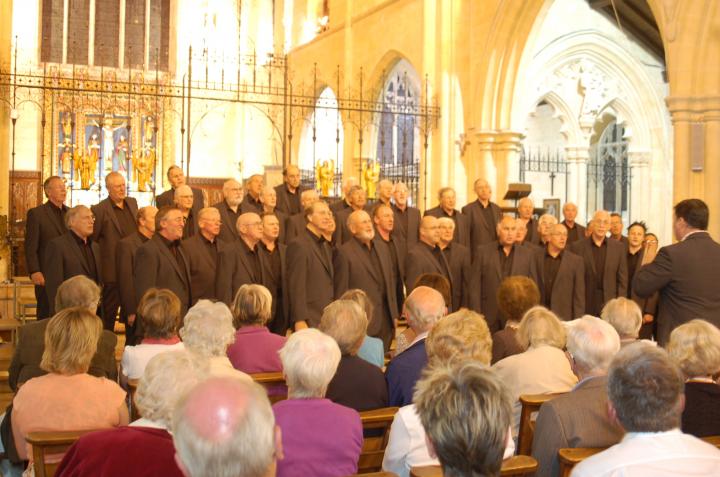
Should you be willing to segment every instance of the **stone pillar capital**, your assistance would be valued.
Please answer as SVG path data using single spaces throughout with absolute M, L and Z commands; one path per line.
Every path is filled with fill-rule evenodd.
M 671 96 L 666 99 L 666 103 L 671 114 L 673 123 L 680 122 L 693 122 L 720 121 L 720 96 L 713 95 L 711 96 Z
M 475 139 L 479 145 L 483 150 L 506 151 L 510 151 L 519 152 L 522 147 L 522 139 L 524 138 L 524 134 L 518 132 L 506 130 L 482 130 L 474 133 Z
M 589 145 L 573 145 L 571 146 L 566 146 L 566 160 L 570 162 L 587 162 L 589 159 Z
M 649 167 L 652 157 L 651 151 L 643 150 L 629 150 L 628 153 L 629 163 L 630 167 Z

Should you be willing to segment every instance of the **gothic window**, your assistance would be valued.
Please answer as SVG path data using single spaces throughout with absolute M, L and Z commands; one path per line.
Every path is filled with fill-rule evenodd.
M 624 138 L 625 128 L 614 120 L 604 129 L 597 143 L 590 148 L 590 160 L 588 164 L 588 210 L 602 209 L 627 214 L 630 208 L 629 200 L 630 178 L 628 156 L 628 141 Z

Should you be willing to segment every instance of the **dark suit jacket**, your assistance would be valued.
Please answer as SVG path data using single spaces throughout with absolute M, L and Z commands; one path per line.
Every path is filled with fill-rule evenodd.
M 479 247 L 472 265 L 473 287 L 469 297 L 471 308 L 484 315 L 491 332 L 497 331 L 502 328 L 497 306 L 497 292 L 502 280 L 502 271 L 498 251 L 499 243 L 495 241 Z M 510 276 L 525 276 L 537 281 L 537 273 L 536 262 L 532 253 L 528 248 L 520 246 L 514 246 L 513 258 Z
M 288 191 L 285 182 L 276 186 L 275 187 L 276 194 L 277 198 L 277 203 L 276 208 L 288 216 L 293 215 L 293 210 L 291 207 L 291 201 L 294 200 L 291 195 Z M 296 191 L 297 201 L 301 209 L 297 212 L 302 212 L 302 206 L 300 203 L 299 198 L 301 194 L 304 189 L 300 185 Z
M 307 221 L 305 217 L 304 212 L 300 212 L 302 213 L 295 214 L 286 218 L 286 229 L 285 238 L 287 245 L 296 237 L 305 230 L 307 225 Z
M 484 216 L 482 206 L 478 199 L 462 207 L 462 213 L 469 219 L 470 235 L 470 249 L 473 255 L 480 245 L 497 240 L 496 225 L 500 220 L 502 216 L 502 212 L 499 206 L 491 201 L 487 207 L 490 207 L 496 219 L 496 224 L 488 223 Z
M 640 297 L 650 297 L 656 290 L 660 292 L 657 320 L 658 343 L 663 346 L 667 343 L 671 332 L 674 328 L 695 318 L 704 319 L 720 327 L 720 294 L 717 287 L 720 282 L 720 245 L 712 239 L 708 233 L 698 232 L 686 237 L 683 241 L 661 248 L 653 262 L 642 267 L 637 274 L 633 286 L 633 291 Z
M 30 323 L 18 328 L 18 343 L 13 355 L 9 368 L 9 385 L 13 391 L 17 391 L 18 386 L 32 378 L 41 376 L 47 373 L 39 367 L 44 350 L 44 335 L 49 320 L 41 320 L 34 323 Z M 115 357 L 115 350 L 117 342 L 117 337 L 114 333 L 103 329 L 98 345 L 98 349 L 91 362 L 89 374 L 100 377 L 105 377 L 113 381 L 117 381 L 117 365 Z
M 277 239 L 277 243 L 286 244 L 287 242 L 287 227 L 288 215 L 285 213 L 277 209 L 277 206 L 273 212 L 277 216 L 279 223 L 279 235 Z
M 365 361 L 357 356 L 343 355 L 333 378 L 329 383 L 325 397 L 336 403 L 352 408 L 359 412 L 386 407 L 388 406 L 388 391 L 386 381 L 381 369 L 376 366 Z
M 157 208 L 174 205 L 174 190 L 172 188 L 155 197 L 155 200 Z M 204 197 L 202 191 L 193 187 L 191 187 L 193 194 L 193 206 L 194 216 L 197 217 L 197 212 L 205 207 L 204 202 Z
M 649 298 L 643 298 L 637 295 L 633 287 L 627 287 L 632 288 L 630 291 L 630 298 L 638 304 L 643 314 L 650 314 L 656 317 L 659 298 L 659 292 L 653 293 Z M 629 278 L 629 283 L 631 283 L 637 276 L 641 268 L 641 265 L 644 258 L 645 249 L 641 248 L 639 252 L 638 263 L 637 267 L 635 268 L 633 276 Z
M 420 213 L 417 208 L 408 206 L 404 212 L 400 211 L 394 203 L 392 207 L 394 214 L 394 232 L 396 236 L 404 240 L 406 244 L 406 250 L 411 248 L 419 241 L 419 235 Z M 407 231 L 402 224 L 402 218 L 403 214 L 407 214 Z
M 66 228 L 63 222 L 52 209 L 54 206 L 48 201 L 41 205 L 28 210 L 27 215 L 25 242 L 25 255 L 28 275 L 39 271 L 44 272 L 45 256 L 45 251 L 48 244 L 51 240 L 65 233 Z M 63 205 L 63 211 L 67 211 L 67 207 Z
M 240 209 L 241 213 L 256 213 L 260 215 L 263 211 L 263 207 L 262 203 L 258 203 L 253 200 L 249 194 L 246 194 L 243 200 L 240 205 Z
M 350 215 L 354 210 L 351 206 L 340 210 L 335 213 L 336 228 L 333 234 L 333 243 L 338 247 L 352 239 L 353 236 L 348 227 L 347 222 Z
M 358 288 L 364 290 L 373 305 L 374 311 L 372 319 L 368 325 L 367 332 L 369 336 L 379 337 L 383 328 L 381 319 L 389 322 L 389 329 L 395 329 L 393 320 L 399 316 L 399 311 L 396 294 L 396 285 L 391 268 L 392 263 L 389 248 L 383 241 L 374 241 L 373 246 L 378 255 L 381 267 L 381 276 L 378 276 L 375 269 L 369 261 L 363 244 L 354 238 L 339 247 L 334 260 L 334 283 L 335 297 L 339 298 L 346 290 Z
M 405 262 L 405 277 L 406 293 L 409 295 L 414 288 L 414 284 L 420 276 L 426 273 L 436 273 L 445 276 L 449 280 L 452 288 L 452 277 L 448 277 L 444 266 L 438 261 L 433 253 L 433 248 L 423 242 L 419 242 L 409 250 Z M 445 266 L 450 269 L 449 265 L 445 256 Z M 452 304 L 447 304 L 449 308 Z
M 682 414 L 682 431 L 697 437 L 703 437 L 720 435 L 720 385 L 715 383 L 701 382 L 691 382 L 685 383 L 685 407 Z
M 287 267 L 287 245 L 280 243 L 276 243 L 276 253 L 280 254 L 281 273 L 279 277 L 274 275 L 271 264 L 271 257 L 266 255 L 267 259 L 264 262 L 266 268 L 264 272 L 265 286 L 270 290 L 272 297 L 273 319 L 267 325 L 271 332 L 284 336 L 289 326 L 289 310 L 288 285 L 287 280 L 288 276 Z M 280 288 L 281 296 L 276 295 L 278 287 Z
M 80 248 L 70 230 L 48 242 L 45 257 L 45 277 L 46 283 L 45 287 L 48 299 L 51 316 L 55 314 L 55 297 L 59 286 L 69 278 L 79 275 L 92 276 L 92 271 L 88 269 Z M 96 267 L 96 272 L 98 277 L 102 276 L 100 249 L 96 243 L 91 241 L 91 247 Z
M 425 339 L 421 339 L 391 360 L 388 365 L 386 371 L 385 376 L 388 386 L 389 406 L 397 406 L 399 407 L 411 404 L 412 400 L 414 387 L 428 361 L 425 345 Z
M 183 259 L 185 266 L 181 268 L 178 262 L 163 241 L 161 236 L 156 233 L 152 238 L 140 246 L 135 255 L 134 279 L 136 300 L 138 303 L 146 291 L 152 287 L 169 289 L 177 295 L 181 303 L 181 312 L 183 317 L 189 307 L 190 297 L 190 272 L 188 266 L 188 259 L 181 247 L 177 249 Z
M 107 198 L 90 208 L 95 216 L 94 228 L 92 238 L 100 247 L 102 266 L 102 282 L 106 284 L 117 282 L 116 266 L 116 252 L 119 241 L 128 234 L 123 234 L 112 206 L 111 198 Z M 135 220 L 138 210 L 136 198 L 126 197 L 125 203 Z
M 566 249 L 562 254 L 560 265 L 553 284 L 551 300 L 551 309 L 560 319 L 568 321 L 583 316 L 585 311 L 585 298 L 584 265 L 582 258 Z M 544 266 L 546 251 L 543 249 L 535 253 L 538 280 L 537 282 L 541 295 L 541 304 L 545 303 L 547 290 L 544 281 Z
M 239 237 L 236 226 L 236 219 L 231 214 L 225 201 L 219 202 L 211 206 L 219 210 L 222 223 L 218 238 L 228 243 L 231 243 L 239 239 Z
M 223 249 L 223 253 L 219 254 L 218 261 L 217 279 L 216 290 L 217 298 L 230 306 L 238 290 L 242 285 L 249 284 L 259 284 L 269 288 L 266 274 L 269 267 L 267 256 L 261 246 L 256 245 L 256 252 L 259 258 L 261 275 L 259 281 L 253 278 L 254 276 L 252 263 L 248 262 L 244 249 L 245 245 L 242 239 L 234 243 Z
M 187 264 L 190 274 L 190 279 L 191 299 L 190 306 L 193 306 L 198 300 L 202 299 L 217 300 L 216 286 L 218 281 L 218 273 L 219 271 L 218 262 L 224 260 L 229 253 L 228 249 L 232 246 L 223 241 L 216 239 L 216 245 L 218 257 L 216 262 L 208 250 L 203 240 L 202 236 L 198 234 L 182 241 L 181 247 L 187 260 Z
M 628 274 L 627 270 L 626 247 L 620 242 L 606 237 L 607 248 L 604 272 L 600 274 L 596 269 L 592 249 L 592 236 L 588 238 L 574 242 L 569 247 L 570 251 L 582 257 L 584 262 L 585 282 L 586 299 L 585 304 L 586 313 L 599 315 L 600 310 L 605 303 L 614 298 L 627 295 Z M 603 304 L 596 310 L 590 309 L 598 280 L 602 280 L 603 288 Z
M 137 250 L 144 242 L 138 231 L 136 233 L 124 238 L 118 242 L 116 254 L 116 270 L 122 311 L 125 316 L 136 313 L 138 301 L 136 300 L 134 282 L 135 254 Z
M 470 227 L 468 217 L 456 209 L 453 216 L 447 215 L 441 207 L 438 206 L 433 208 L 426 210 L 424 214 L 426 216 L 433 216 L 439 218 L 445 217 L 447 218 L 451 218 L 455 217 L 455 229 L 453 239 L 454 243 L 459 243 L 468 247 L 470 246 Z
M 458 310 L 462 307 L 469 307 L 469 298 L 468 294 L 471 289 L 472 283 L 472 279 L 471 274 L 472 270 L 470 253 L 467 247 L 460 244 L 451 243 L 444 251 L 451 273 L 452 295 L 452 305 L 449 307 L 453 312 Z
M 306 321 L 309 326 L 315 327 L 319 322 L 324 308 L 334 300 L 334 272 L 329 247 L 326 243 L 322 244 L 328 249 L 326 254 L 321 254 L 313 242 L 316 238 L 306 229 L 288 244 L 287 251 L 289 314 L 291 322 Z
M 582 240 L 585 236 L 585 232 L 586 228 L 575 221 L 573 229 L 570 229 L 565 221 L 562 222 L 562 224 L 565 225 L 568 231 L 568 238 L 567 245 L 569 245 L 573 242 L 577 240 Z M 575 240 L 572 235 L 572 230 L 577 230 L 577 239 Z
M 536 476 L 558 476 L 559 472 L 558 449 L 563 448 L 592 447 L 608 447 L 617 443 L 622 439 L 624 432 L 621 428 L 613 425 L 607 416 L 607 377 L 603 376 L 589 379 L 579 383 L 575 389 L 568 393 L 550 400 L 542 405 L 538 414 L 532 446 L 532 454 L 539 464 Z

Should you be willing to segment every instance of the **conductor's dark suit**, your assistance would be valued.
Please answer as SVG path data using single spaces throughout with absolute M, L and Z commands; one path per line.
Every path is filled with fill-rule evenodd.
M 229 252 L 230 245 L 216 238 L 215 241 L 215 248 L 217 253 L 217 257 L 213 257 L 207 245 L 204 241 L 204 237 L 199 234 L 182 241 L 181 248 L 187 260 L 187 264 L 190 273 L 191 307 L 200 299 L 217 300 L 216 288 L 218 273 L 218 261 L 223 260 Z
M 167 206 L 174 206 L 174 190 L 172 188 L 155 197 L 156 205 L 158 209 Z M 195 212 L 196 217 L 198 212 L 204 207 L 204 197 L 201 190 L 193 187 L 191 187 L 193 194 L 193 206 L 192 208 Z
M 238 289 L 244 284 L 259 284 L 268 288 L 268 278 L 266 274 L 268 267 L 266 253 L 258 243 L 255 248 L 254 253 L 257 258 L 259 268 L 256 270 L 248 254 L 250 249 L 244 241 L 240 239 L 218 255 L 218 265 L 216 291 L 218 299 L 230 306 Z
M 334 270 L 332 262 L 332 252 L 328 243 L 322 238 L 316 237 L 313 233 L 306 229 L 288 244 L 287 253 L 289 312 L 291 323 L 305 320 L 309 326 L 317 327 L 324 308 L 334 300 Z
M 490 208 L 494 221 L 489 223 L 484 212 L 484 208 L 478 199 L 462 207 L 462 213 L 468 218 L 470 231 L 470 250 L 473 255 L 479 246 L 497 240 L 496 227 L 500 220 L 502 215 L 501 208 L 496 204 L 490 201 L 487 207 Z
M 452 278 L 450 274 L 450 268 L 444 253 L 439 248 L 433 247 L 420 240 L 416 245 L 409 250 L 405 262 L 405 276 L 406 294 L 409 295 L 414 288 L 415 283 L 420 276 L 427 273 L 435 273 L 445 276 L 448 280 L 452 289 Z M 452 304 L 445 304 L 450 308 Z
M 145 236 L 138 232 L 135 233 L 122 239 L 118 243 L 116 254 L 116 269 L 121 305 L 121 321 L 126 324 L 126 343 L 134 346 L 135 330 L 137 326 L 137 320 L 133 326 L 128 325 L 127 320 L 128 316 L 136 313 L 138 302 L 135 295 L 134 282 L 135 254 L 137 250 L 142 244 L 148 240 Z
M 147 290 L 152 287 L 169 289 L 177 295 L 181 303 L 181 313 L 183 317 L 189 306 L 191 296 L 190 291 L 190 272 L 188 266 L 188 260 L 181 247 L 176 248 L 180 258 L 180 263 L 175 257 L 161 235 L 156 233 L 153 237 L 138 248 L 135 258 L 134 280 L 136 301 L 138 302 Z
M 424 216 L 433 216 L 439 218 L 451 218 L 455 223 L 455 229 L 453 237 L 453 241 L 469 247 L 470 245 L 470 229 L 468 217 L 463 214 L 458 210 L 455 210 L 453 216 L 449 215 L 439 206 L 426 210 Z
M 608 238 L 604 239 L 607 249 L 604 269 L 601 273 L 597 271 L 593 251 L 594 244 L 592 236 L 575 242 L 570 245 L 570 251 L 582 257 L 584 262 L 586 300 L 585 301 L 585 313 L 595 316 L 599 316 L 603 306 L 608 301 L 617 297 L 626 296 L 628 279 L 626 252 L 626 248 L 621 242 Z
M 407 206 L 405 210 L 401 211 L 394 203 L 392 207 L 394 214 L 394 225 L 393 229 L 395 236 L 405 241 L 407 250 L 413 247 L 419 240 L 419 235 L 420 213 L 418 209 L 414 207 Z
M 93 280 L 100 285 L 101 270 L 100 247 L 89 238 L 94 264 L 88 264 L 73 232 L 69 230 L 62 235 L 55 238 L 48 243 L 45 256 L 45 269 L 46 291 L 51 315 L 55 315 L 55 298 L 58 288 L 65 280 L 78 275 L 84 275 Z
M 495 241 L 479 247 L 472 265 L 473 286 L 469 296 L 471 307 L 478 312 L 484 315 L 491 332 L 499 331 L 502 327 L 499 313 L 497 305 L 497 291 L 503 279 L 503 274 L 499 254 L 499 243 Z M 536 264 L 533 254 L 528 248 L 520 246 L 513 246 L 511 266 L 509 276 L 525 276 L 537 281 L 537 271 Z
M 658 342 L 662 346 L 668 342 L 671 331 L 678 326 L 696 318 L 707 320 L 720 328 L 720 294 L 717 287 L 720 282 L 720 244 L 714 241 L 707 232 L 696 232 L 686 237 L 683 241 L 661 248 L 653 262 L 644 266 L 638 271 L 633 284 L 633 291 L 640 297 L 650 297 L 656 290 L 660 292 L 657 319 Z
M 382 339 L 387 351 L 394 335 L 394 321 L 399 315 L 394 277 L 390 252 L 387 245 L 381 241 L 372 241 L 372 250 L 353 237 L 338 248 L 334 261 L 335 272 L 334 279 L 335 298 L 339 298 L 346 290 L 358 288 L 365 292 L 373 305 L 374 312 L 367 329 L 367 335 Z M 376 257 L 371 256 L 376 253 Z
M 535 254 L 538 279 L 537 283 L 541 296 L 541 304 L 545 304 L 548 292 L 550 295 L 550 309 L 560 318 L 567 321 L 582 317 L 585 312 L 585 295 L 584 266 L 582 258 L 567 250 L 563 251 L 560 258 L 560 264 L 552 286 L 552 290 L 548 290 L 545 281 L 545 258 L 547 254 L 546 249 L 542 249 Z
M 452 293 L 452 304 L 449 308 L 453 312 L 458 310 L 462 307 L 469 307 L 469 293 L 472 285 L 471 278 L 471 274 L 472 270 L 470 253 L 467 247 L 451 242 L 443 251 L 449 265 L 451 275 Z
M 220 215 L 222 224 L 218 238 L 228 243 L 231 243 L 239 239 L 239 235 L 236 226 L 237 219 L 240 214 L 240 209 L 238 205 L 238 212 L 236 213 L 232 211 L 225 201 L 222 201 L 212 206 L 220 211 Z
M 47 245 L 53 239 L 65 233 L 66 229 L 64 222 L 64 217 L 68 208 L 63 204 L 62 208 L 58 208 L 48 201 L 41 205 L 28 210 L 27 215 L 25 241 L 25 253 L 28 275 L 37 272 L 41 272 L 46 276 L 44 265 Z M 37 302 L 37 319 L 43 319 L 51 316 L 45 286 L 35 286 L 35 294 Z

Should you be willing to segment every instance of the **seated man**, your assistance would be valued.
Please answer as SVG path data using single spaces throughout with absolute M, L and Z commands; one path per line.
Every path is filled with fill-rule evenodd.
M 596 477 L 621 475 L 626 477 L 641 476 L 663 477 L 720 475 L 720 451 L 716 447 L 690 435 L 682 433 L 680 429 L 681 417 L 684 405 L 684 375 L 663 349 L 644 343 L 636 343 L 621 350 L 611 364 L 608 379 L 609 412 L 610 418 L 617 421 L 626 432 L 621 442 L 583 461 L 573 469 L 572 476 L 577 477 L 591 476 Z
M 508 393 L 493 371 L 481 363 L 472 361 L 464 364 L 460 362 L 450 368 L 444 367 L 435 368 L 419 381 L 415 399 L 418 414 L 427 434 L 426 438 L 432 454 L 438 456 L 444 475 L 457 477 L 488 476 L 499 476 L 512 418 L 512 411 Z
M 607 447 L 620 441 L 623 433 L 621 428 L 607 418 L 607 370 L 611 361 L 620 348 L 620 339 L 614 328 L 609 324 L 594 317 L 586 316 L 568 323 L 567 349 L 573 372 L 580 380 L 571 392 L 544 403 L 540 409 L 536 423 L 532 449 L 532 453 L 539 463 L 537 475 L 548 476 L 557 476 L 559 472 L 558 450 L 562 448 L 575 447 Z

